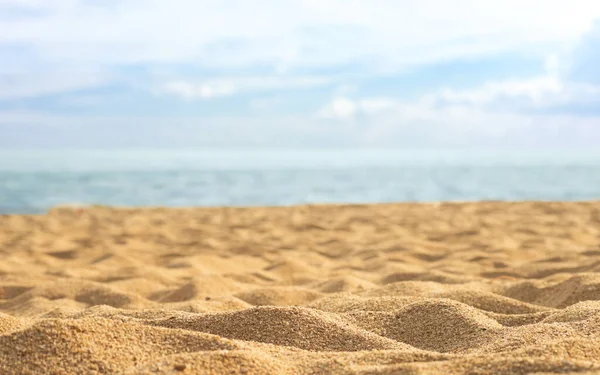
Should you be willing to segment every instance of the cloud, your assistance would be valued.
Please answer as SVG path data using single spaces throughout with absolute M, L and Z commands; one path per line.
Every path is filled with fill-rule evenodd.
M 593 0 L 478 1 L 340 0 L 249 1 L 241 0 L 174 0 L 170 2 L 155 0 L 21 0 L 0 0 L 0 111 L 0 139 L 6 144 L 28 144 L 31 131 L 39 135 L 38 144 L 87 145 L 212 145 L 225 147 L 282 145 L 369 146 L 463 145 L 559 144 L 560 139 L 585 144 L 598 139 L 600 92 L 598 71 L 600 23 L 600 2 Z M 55 133 L 42 129 L 63 128 Z M 502 74 L 493 73 L 502 64 Z
M 600 104 L 600 85 L 573 81 L 559 73 L 559 58 L 550 56 L 545 62 L 546 74 L 527 79 L 491 81 L 465 88 L 454 88 L 442 87 L 412 98 L 365 96 L 352 99 L 344 96 L 335 96 L 317 112 L 317 117 L 344 122 L 353 132 L 360 128 L 362 143 L 373 145 L 396 145 L 406 138 L 414 140 L 415 144 L 465 147 L 496 146 L 536 147 L 542 145 L 558 147 L 565 146 L 573 147 L 577 144 L 588 147 L 600 141 L 600 110 L 580 112 L 584 107 L 595 108 Z
M 341 111 L 336 114 L 329 112 L 330 116 L 318 117 L 325 121 L 334 121 L 349 134 L 353 134 L 356 145 L 363 147 L 447 148 L 476 149 L 498 148 L 502 149 L 557 148 L 571 148 L 594 149 L 600 140 L 600 114 L 589 116 L 578 116 L 574 114 L 533 114 L 510 110 L 498 111 L 471 104 L 455 103 L 448 102 L 441 104 L 426 97 L 408 101 L 386 98 L 346 99 L 345 105 L 353 110 Z M 368 103 L 375 104 L 369 113 L 364 109 L 370 107 Z M 324 108 L 331 109 L 335 99 Z
M 207 99 L 234 95 L 240 93 L 257 93 L 281 90 L 298 89 L 307 89 L 326 85 L 330 83 L 333 79 L 325 77 L 297 77 L 275 76 L 266 76 L 264 77 L 244 77 L 213 79 L 200 82 L 185 81 L 181 80 L 168 82 L 163 85 L 160 91 L 186 99 Z
M 506 97 L 521 97 L 526 98 L 534 102 L 539 102 L 548 95 L 560 93 L 564 89 L 563 83 L 554 77 L 541 77 L 527 80 L 519 80 L 496 82 L 489 82 L 482 86 L 471 90 L 449 89 L 442 89 L 438 95 L 442 100 L 450 102 L 457 102 L 478 104 L 487 103 Z
M 495 110 L 519 112 L 528 111 L 544 111 L 560 109 L 574 114 L 583 106 L 587 106 L 600 104 L 600 85 L 575 82 L 552 76 L 542 76 L 534 78 L 521 80 L 493 81 L 485 83 L 481 86 L 467 89 L 457 89 L 445 88 L 429 94 L 429 99 L 441 105 L 455 104 Z
M 173 81 L 165 84 L 163 88 L 163 93 L 171 94 L 186 99 L 192 99 L 201 98 L 205 99 L 231 95 L 236 92 L 236 87 L 228 82 L 220 82 L 196 84 L 183 81 Z
M 516 80 L 490 81 L 477 86 L 466 88 L 439 88 L 412 99 L 405 99 L 389 97 L 364 97 L 356 99 L 340 96 L 335 97 L 316 113 L 319 117 L 345 120 L 388 113 L 403 114 L 404 119 L 425 118 L 434 119 L 438 116 L 452 118 L 453 114 L 468 112 L 468 118 L 459 120 L 464 123 L 480 117 L 479 113 L 487 112 L 525 115 L 537 110 L 540 115 L 545 110 L 555 110 L 559 108 L 567 114 L 577 115 L 582 106 L 600 105 L 600 85 L 574 82 L 550 75 L 546 75 L 528 79 Z M 511 126 L 507 123 L 504 127 Z
M 481 3 L 476 0 L 461 0 L 450 3 L 436 0 L 406 1 L 310 0 L 287 1 L 263 0 L 252 2 L 241 0 L 214 1 L 174 0 L 170 2 L 155 0 L 125 0 L 103 3 L 80 0 L 34 1 L 19 2 L 2 0 L 0 9 L 36 11 L 35 15 L 0 20 L 0 43 L 28 45 L 41 59 L 64 62 L 89 62 L 105 64 L 169 62 L 185 61 L 208 66 L 235 66 L 270 65 L 280 72 L 286 72 L 296 67 L 334 65 L 351 61 L 369 61 L 376 65 L 395 67 L 447 59 L 514 51 L 525 51 L 534 44 L 559 43 L 575 40 L 588 30 L 592 21 L 600 15 L 600 3 L 594 0 L 554 1 L 531 0 L 526 2 L 514 0 Z
M 319 116 L 325 118 L 338 118 L 345 119 L 353 117 L 357 112 L 359 108 L 359 104 L 347 98 L 341 97 L 335 99 L 319 112 Z
M 394 109 L 398 109 L 400 103 L 396 100 L 388 98 L 369 98 L 357 100 L 351 99 L 347 97 L 337 97 L 318 111 L 317 116 L 321 118 L 332 119 L 350 119 L 360 115 L 371 115 L 378 114 L 387 110 Z

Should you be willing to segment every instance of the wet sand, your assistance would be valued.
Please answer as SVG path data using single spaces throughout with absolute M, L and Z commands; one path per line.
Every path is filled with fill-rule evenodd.
M 274 208 L 122 209 L 104 207 L 56 208 L 46 215 L 0 216 L 0 374 L 522 374 L 569 373 L 600 374 L 600 238 L 600 203 L 479 202 L 467 203 L 297 206 Z

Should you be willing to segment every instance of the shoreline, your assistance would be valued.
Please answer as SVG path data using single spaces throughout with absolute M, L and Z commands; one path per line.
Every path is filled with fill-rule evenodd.
M 600 204 L 600 198 L 596 199 L 580 200 L 453 200 L 431 201 L 406 201 L 366 203 L 348 202 L 350 203 L 305 203 L 285 205 L 218 205 L 196 206 L 137 206 L 117 205 L 95 204 L 61 204 L 53 206 L 47 210 L 47 213 L 52 210 L 89 208 L 90 209 L 142 210 L 192 210 L 215 209 L 285 209 L 309 207 L 346 207 L 350 208 L 354 207 L 371 206 L 421 206 L 463 205 L 494 204 L 502 205 L 519 204 L 535 204 L 539 203 L 544 204 Z M 12 215 L 20 215 L 18 214 L 9 214 Z

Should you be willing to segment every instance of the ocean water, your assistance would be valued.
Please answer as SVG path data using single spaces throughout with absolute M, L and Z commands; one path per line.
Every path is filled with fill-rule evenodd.
M 233 206 L 289 205 L 308 203 L 351 203 L 498 200 L 585 200 L 600 199 L 600 153 L 536 152 L 518 152 L 380 151 L 373 150 L 351 151 L 281 151 L 0 151 L 0 213 L 41 213 L 56 205 L 71 204 L 95 204 L 125 206 Z

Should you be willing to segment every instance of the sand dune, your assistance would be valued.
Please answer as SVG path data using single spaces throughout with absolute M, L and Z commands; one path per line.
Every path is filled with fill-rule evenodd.
M 483 202 L 465 203 L 304 206 L 275 208 L 121 209 L 102 207 L 61 207 L 43 215 L 0 216 L 0 374 L 446 374 L 600 374 L 600 203 Z

